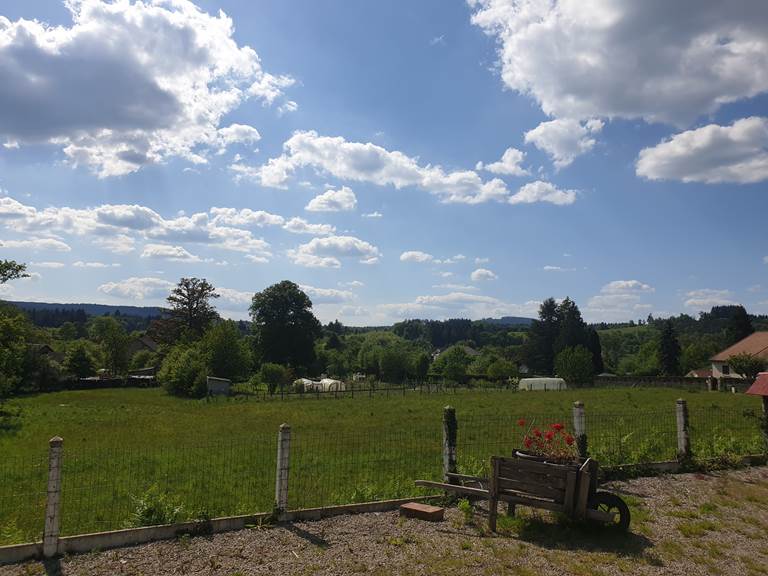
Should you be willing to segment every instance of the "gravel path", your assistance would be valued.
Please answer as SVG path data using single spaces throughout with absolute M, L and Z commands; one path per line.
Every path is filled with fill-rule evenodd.
M 630 535 L 618 535 L 556 522 L 551 516 L 523 509 L 515 519 L 501 519 L 502 534 L 490 535 L 485 532 L 486 518 L 481 508 L 469 523 L 458 509 L 448 509 L 444 523 L 431 523 L 400 518 L 396 512 L 342 516 L 314 522 L 301 522 L 279 527 L 246 530 L 207 537 L 187 538 L 65 558 L 57 565 L 45 567 L 35 562 L 0 568 L 0 576 L 27 576 L 36 574 L 165 576 L 186 575 L 244 576 L 259 575 L 502 575 L 574 574 L 579 576 L 623 574 L 701 576 L 713 574 L 768 576 L 768 548 L 764 545 L 768 527 L 768 467 L 758 467 L 736 471 L 656 477 L 613 483 L 610 487 L 625 496 L 634 514 Z

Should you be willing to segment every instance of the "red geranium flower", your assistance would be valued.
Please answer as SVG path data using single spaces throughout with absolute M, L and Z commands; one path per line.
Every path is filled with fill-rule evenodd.
M 552 424 L 551 428 L 556 431 L 560 431 L 564 428 L 563 424 L 557 423 L 553 424 Z
M 534 428 L 533 432 L 535 436 L 540 438 L 542 435 L 541 431 L 537 428 Z
M 545 439 L 548 441 L 552 441 L 552 440 L 554 436 L 554 432 L 552 431 L 547 431 L 545 435 Z
M 533 444 L 532 439 L 527 436 L 524 439 L 524 444 L 526 448 L 530 448 L 532 445 Z
M 517 421 L 517 425 L 520 427 L 524 427 L 526 423 L 525 419 L 522 419 L 522 418 Z
M 568 434 L 565 438 L 565 443 L 570 446 L 571 445 L 572 445 L 574 441 L 574 437 L 572 435 Z

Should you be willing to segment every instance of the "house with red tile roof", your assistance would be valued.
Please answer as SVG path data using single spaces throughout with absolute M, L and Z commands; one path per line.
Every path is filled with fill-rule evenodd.
M 710 359 L 712 364 L 712 376 L 716 378 L 741 378 L 741 375 L 733 372 L 728 365 L 729 358 L 735 355 L 746 353 L 764 360 L 768 363 L 768 331 L 760 331 L 752 334 L 715 355 Z

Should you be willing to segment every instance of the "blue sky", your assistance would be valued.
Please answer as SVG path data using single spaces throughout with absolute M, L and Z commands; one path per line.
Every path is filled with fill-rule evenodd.
M 2 298 L 157 305 L 180 276 L 205 276 L 221 290 L 218 306 L 225 316 L 246 318 L 249 296 L 274 282 L 290 278 L 306 288 L 322 321 L 384 325 L 408 317 L 444 318 L 534 314 L 542 298 L 571 296 L 589 321 L 611 321 L 702 310 L 719 303 L 743 303 L 752 312 L 768 313 L 768 249 L 764 221 L 768 200 L 768 8 L 760 0 L 676 2 L 494 0 L 397 2 L 291 1 L 130 2 L 10 0 L 0 7 L 0 145 L 0 257 L 28 262 L 32 278 L 3 286 Z

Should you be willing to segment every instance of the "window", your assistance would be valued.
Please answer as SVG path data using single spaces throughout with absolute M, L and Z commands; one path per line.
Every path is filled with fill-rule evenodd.
M 725 363 L 722 367 L 722 371 L 721 369 L 723 375 L 729 375 L 730 373 L 730 369 L 728 365 L 726 364 Z

